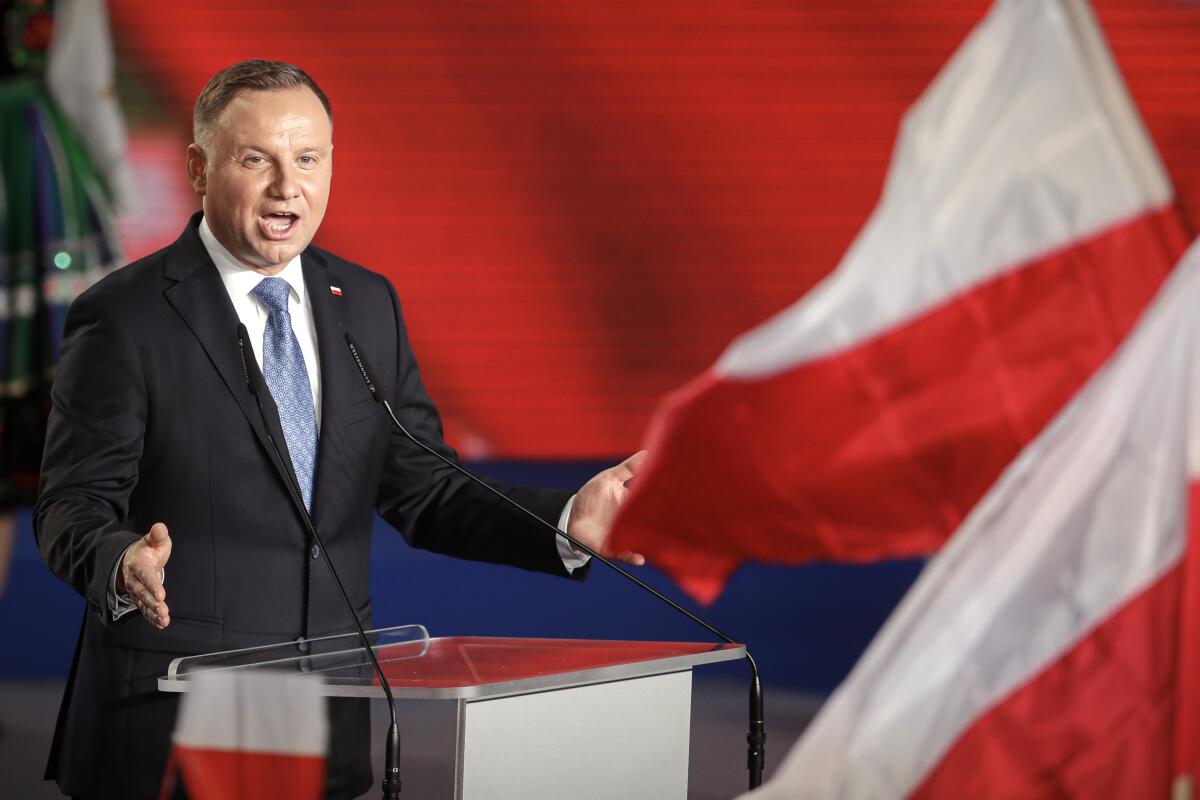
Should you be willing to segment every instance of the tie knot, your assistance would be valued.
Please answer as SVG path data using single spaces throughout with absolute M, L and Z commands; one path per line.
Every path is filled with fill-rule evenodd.
M 286 280 L 278 277 L 267 277 L 257 284 L 251 293 L 263 303 L 271 312 L 288 313 L 288 301 L 290 293 L 290 286 Z

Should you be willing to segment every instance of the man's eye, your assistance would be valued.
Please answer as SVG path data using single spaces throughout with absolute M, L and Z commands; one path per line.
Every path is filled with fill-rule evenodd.
M 317 160 L 315 156 L 308 155 L 304 155 L 299 158 L 300 163 L 305 166 L 312 166 L 316 164 Z
M 265 159 L 261 156 L 256 155 L 246 156 L 243 163 L 249 166 L 256 166 L 264 163 Z

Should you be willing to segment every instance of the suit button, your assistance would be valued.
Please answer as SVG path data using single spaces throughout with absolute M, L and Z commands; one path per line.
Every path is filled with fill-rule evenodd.
M 309 652 L 310 646 L 307 640 L 303 637 L 299 637 L 295 642 L 298 650 L 303 653 Z
M 320 554 L 320 549 L 318 545 L 314 544 L 311 548 L 310 554 L 313 559 L 317 559 Z

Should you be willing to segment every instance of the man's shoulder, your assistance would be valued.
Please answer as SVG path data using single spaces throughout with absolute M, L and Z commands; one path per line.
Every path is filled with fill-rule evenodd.
M 112 302 L 126 303 L 134 296 L 150 292 L 161 292 L 164 285 L 163 278 L 163 270 L 169 247 L 166 247 L 129 263 L 107 274 L 82 293 L 76 301 L 86 303 L 103 305 Z

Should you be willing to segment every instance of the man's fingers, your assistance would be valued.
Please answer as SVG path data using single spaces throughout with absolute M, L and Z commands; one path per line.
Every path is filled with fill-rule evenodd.
M 616 466 L 599 473 L 586 483 L 576 495 L 567 527 L 572 536 L 596 550 L 607 555 L 610 551 L 606 546 L 612 524 L 620 506 L 626 499 L 629 492 L 628 486 L 649 455 L 648 451 L 643 450 L 634 454 Z M 615 557 L 619 560 L 631 565 L 640 566 L 646 562 L 641 554 L 625 551 Z
M 160 585 L 156 587 L 150 585 L 142 581 L 134 580 L 127 585 L 127 595 L 132 602 L 144 611 L 149 610 L 158 615 L 164 615 L 168 611 L 165 602 L 165 592 Z
M 167 527 L 164 523 L 158 522 L 151 526 L 149 531 L 144 538 L 147 543 L 153 547 L 162 547 L 169 543 L 170 539 Z
M 162 581 L 163 567 L 170 556 L 171 544 L 166 526 L 162 522 L 153 524 L 146 534 L 125 551 L 117 576 L 116 589 L 119 595 L 126 598 L 136 606 L 149 623 L 160 629 L 169 624 L 169 611 L 165 602 L 166 594 Z
M 135 554 L 124 567 L 124 593 L 138 608 L 143 617 L 152 625 L 160 630 L 164 628 L 170 623 L 169 610 L 165 602 L 166 593 L 160 577 L 159 561 L 147 549 Z M 154 529 L 144 538 L 148 540 L 155 534 Z
M 163 629 L 169 625 L 170 621 L 169 615 L 165 608 L 159 609 L 153 609 L 144 607 L 140 609 L 143 617 L 153 626 L 158 629 Z
M 131 598 L 144 618 L 149 622 L 159 628 L 165 627 L 169 620 L 169 609 L 165 603 L 157 602 L 148 599 L 144 596 L 135 596 Z
M 641 450 L 631 456 L 614 468 L 614 477 L 623 483 L 627 486 L 633 479 L 642 467 L 649 454 L 649 450 Z
M 144 595 L 154 601 L 160 601 L 165 600 L 165 590 L 157 579 L 149 580 L 139 576 L 129 583 L 128 590 L 131 595 Z
M 150 592 L 156 600 L 165 599 L 165 590 L 159 577 L 159 572 L 157 568 L 147 566 L 143 564 L 135 564 L 131 569 L 132 584 L 139 585 Z
M 147 620 L 159 627 L 165 627 L 165 623 L 169 618 L 169 610 L 165 600 L 165 592 L 160 585 L 152 586 L 142 581 L 135 581 L 130 584 L 128 596 L 132 602 L 136 605 Z
M 132 575 L 125 583 L 124 594 L 140 606 L 144 605 L 146 602 L 154 600 L 153 596 L 146 584 Z
M 154 559 L 156 568 L 163 568 L 171 556 L 172 544 L 167 527 L 164 523 L 158 522 L 151 526 L 150 530 L 143 538 L 142 542 L 146 546 L 147 554 Z
M 139 598 L 144 606 L 158 608 L 160 605 L 164 607 L 165 593 L 160 591 L 156 591 L 149 587 L 144 587 L 134 595 Z
M 617 557 L 621 562 L 635 566 L 641 566 L 645 564 L 645 558 L 642 554 L 629 551 L 625 551 L 618 555 Z

